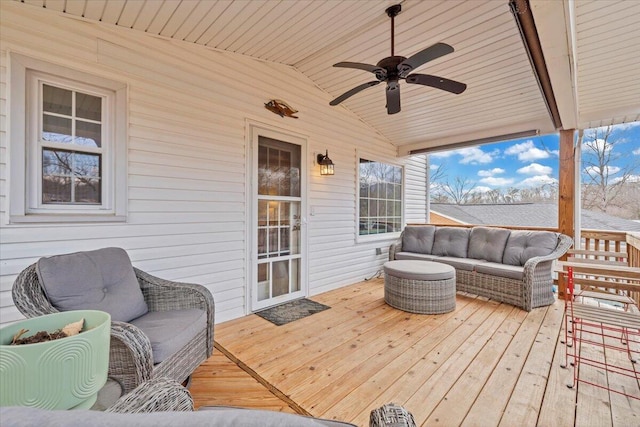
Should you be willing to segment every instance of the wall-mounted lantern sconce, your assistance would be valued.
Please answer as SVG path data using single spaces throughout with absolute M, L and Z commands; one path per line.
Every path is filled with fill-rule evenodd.
M 332 161 L 328 156 L 328 150 L 326 150 L 326 155 L 320 154 L 317 155 L 317 161 L 320 166 L 320 175 L 334 175 L 334 165 Z

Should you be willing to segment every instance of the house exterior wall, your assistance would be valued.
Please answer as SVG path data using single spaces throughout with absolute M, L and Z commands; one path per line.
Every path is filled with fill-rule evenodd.
M 375 255 L 375 248 L 388 246 L 389 241 L 357 243 L 357 150 L 365 149 L 378 157 L 406 163 L 406 201 L 419 205 L 406 208 L 406 221 L 424 221 L 424 183 L 425 164 L 423 159 L 396 159 L 396 147 L 342 107 L 329 107 L 330 96 L 316 88 L 306 77 L 291 67 L 255 60 L 243 56 L 153 37 L 134 31 L 68 17 L 21 3 L 0 1 L 0 323 L 12 322 L 22 317 L 12 303 L 11 288 L 17 274 L 40 257 L 111 246 L 124 247 L 136 267 L 166 279 L 203 284 L 213 292 L 216 303 L 216 322 L 246 315 L 247 243 L 251 225 L 247 204 L 247 124 L 249 120 L 307 138 L 307 203 L 316 211 L 308 219 L 308 291 L 312 295 L 362 280 L 380 269 L 387 255 Z M 123 223 L 78 223 L 12 224 L 9 220 L 9 152 L 11 148 L 8 62 L 12 52 L 128 84 L 127 191 L 127 220 Z M 264 109 L 264 103 L 273 98 L 283 99 L 299 110 L 299 119 L 282 118 Z M 314 155 L 327 149 L 336 166 L 334 177 L 320 177 Z

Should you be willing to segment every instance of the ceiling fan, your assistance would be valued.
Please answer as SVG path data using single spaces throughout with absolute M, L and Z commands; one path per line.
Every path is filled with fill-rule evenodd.
M 399 80 L 405 79 L 407 83 L 428 86 L 447 91 L 456 94 L 463 93 L 467 86 L 463 83 L 437 76 L 424 74 L 409 74 L 415 69 L 432 60 L 453 52 L 453 47 L 444 43 L 437 43 L 420 51 L 408 58 L 394 55 L 394 18 L 401 12 L 401 5 L 397 4 L 386 9 L 386 13 L 391 19 L 391 56 L 382 59 L 375 65 L 353 62 L 338 62 L 334 67 L 350 68 L 368 71 L 374 74 L 377 80 L 368 82 L 355 87 L 331 101 L 330 105 L 334 106 L 365 89 L 386 81 L 386 106 L 388 114 L 395 114 L 401 111 Z

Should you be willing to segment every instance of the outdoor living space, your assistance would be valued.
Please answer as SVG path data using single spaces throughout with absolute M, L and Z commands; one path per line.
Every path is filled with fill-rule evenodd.
M 584 383 L 572 390 L 565 386 L 572 382 L 572 370 L 559 367 L 564 361 L 563 301 L 527 312 L 515 307 L 471 295 L 458 293 L 456 309 L 451 313 L 440 315 L 411 314 L 392 308 L 383 302 L 383 279 L 375 279 L 312 297 L 332 308 L 283 326 L 276 326 L 255 314 L 216 325 L 216 353 L 194 373 L 191 389 L 196 406 L 222 404 L 295 412 L 367 425 L 370 411 L 389 401 L 401 404 L 412 413 L 418 425 L 457 425 L 626 426 L 639 424 L 640 402 Z M 580 374 L 605 386 L 609 381 L 635 395 L 640 393 L 637 381 L 626 381 L 586 366 Z M 235 372 L 231 391 L 226 373 L 236 366 L 227 362 L 227 371 L 219 371 L 226 355 L 249 373 Z M 607 357 L 627 357 L 616 355 L 607 351 Z M 262 395 L 256 382 L 263 384 Z

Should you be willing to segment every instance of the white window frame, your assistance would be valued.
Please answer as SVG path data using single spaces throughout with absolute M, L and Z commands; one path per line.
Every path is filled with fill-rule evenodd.
M 357 189 L 356 194 L 356 217 L 355 221 L 356 227 L 355 234 L 357 243 L 362 243 L 378 241 L 394 240 L 400 237 L 401 231 L 364 235 L 360 235 L 360 160 L 363 159 L 393 166 L 400 167 L 402 171 L 402 178 L 401 182 L 402 188 L 402 198 L 401 202 L 402 212 L 400 230 L 404 227 L 405 223 L 406 197 L 406 170 L 405 165 L 388 159 L 384 159 L 379 156 L 357 150 L 356 155 L 356 185 Z
M 10 145 L 10 178 L 9 223 L 42 222 L 111 222 L 126 221 L 127 183 L 127 84 L 107 79 L 17 54 L 10 53 Z M 41 88 L 44 83 L 53 86 L 97 96 L 102 98 L 102 149 L 80 149 L 79 152 L 93 152 L 101 154 L 101 204 L 42 204 L 42 146 L 76 151 L 73 144 L 40 143 L 42 110 Z

